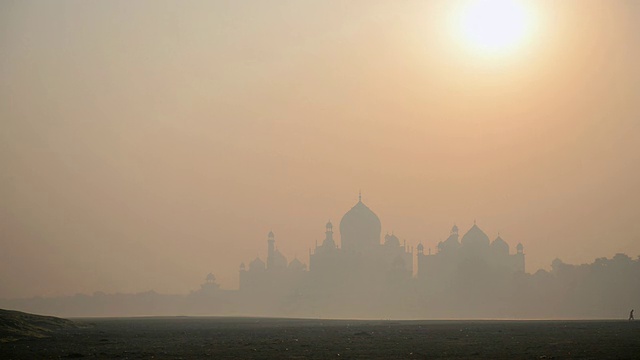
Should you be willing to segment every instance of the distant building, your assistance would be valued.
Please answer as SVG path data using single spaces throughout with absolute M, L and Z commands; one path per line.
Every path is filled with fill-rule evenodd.
M 275 234 L 270 230 L 267 240 L 267 259 L 266 263 L 258 257 L 249 263 L 248 270 L 243 262 L 240 266 L 240 289 L 246 291 L 277 293 L 284 293 L 301 282 L 307 272 L 307 266 L 296 258 L 288 263 L 286 257 L 279 251 L 275 245 Z
M 316 245 L 315 249 L 310 253 L 310 270 L 314 273 L 314 277 L 323 277 L 343 281 L 347 277 L 353 278 L 357 281 L 364 281 L 376 276 L 384 276 L 391 271 L 402 271 L 410 278 L 413 272 L 413 253 L 393 234 L 387 234 L 381 244 L 381 223 L 377 215 L 366 206 L 359 197 L 358 203 L 342 217 L 340 224 L 340 234 L 342 247 L 337 246 L 333 237 L 333 226 L 331 222 L 326 223 L 325 238 L 321 245 Z
M 472 274 L 490 277 L 495 277 L 501 274 L 509 274 L 525 271 L 525 259 L 522 244 L 518 243 L 515 253 L 510 253 L 509 245 L 498 235 L 496 239 L 491 242 L 488 237 L 474 222 L 473 226 L 467 231 L 459 242 L 458 227 L 454 225 L 448 238 L 438 243 L 436 253 L 424 253 L 424 247 L 421 243 L 417 247 L 417 277 L 424 282 L 434 284 L 452 281 L 456 276 Z
M 360 195 L 358 201 L 342 218 L 339 225 L 340 245 L 335 241 L 332 221 L 326 222 L 324 240 L 309 252 L 309 269 L 297 258 L 288 263 L 286 258 L 275 245 L 275 235 L 270 231 L 267 237 L 267 254 L 266 263 L 258 257 L 249 263 L 248 269 L 243 263 L 240 267 L 240 292 L 289 295 L 294 294 L 346 294 L 350 292 L 377 296 L 385 291 L 407 291 L 413 280 L 414 252 L 393 233 L 387 233 L 381 242 L 381 222 L 377 215 L 363 203 Z M 438 243 L 436 251 L 425 253 L 423 243 L 418 244 L 416 254 L 418 283 L 430 283 L 435 285 L 448 282 L 465 272 L 477 275 L 495 276 L 499 274 L 511 274 L 524 271 L 525 267 L 523 248 L 521 244 L 517 245 L 515 254 L 510 253 L 509 246 L 499 235 L 492 243 L 488 237 L 475 223 L 459 241 L 458 227 L 454 225 L 448 238 Z M 389 299 L 395 299 L 399 294 L 389 294 Z

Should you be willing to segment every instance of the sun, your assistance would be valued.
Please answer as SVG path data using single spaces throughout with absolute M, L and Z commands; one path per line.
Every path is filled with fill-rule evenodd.
M 525 2 L 516 0 L 477 0 L 467 2 L 460 8 L 456 21 L 457 31 L 465 44 L 475 50 L 487 55 L 496 55 L 510 52 L 523 45 L 531 34 L 533 23 L 533 10 L 526 6 Z

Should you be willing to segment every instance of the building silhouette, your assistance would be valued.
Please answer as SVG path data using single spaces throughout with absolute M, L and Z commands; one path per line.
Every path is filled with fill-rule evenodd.
M 280 294 L 288 291 L 296 285 L 300 283 L 307 273 L 307 266 L 295 257 L 290 263 L 275 245 L 275 234 L 270 230 L 267 239 L 267 254 L 266 263 L 258 257 L 250 262 L 247 269 L 244 263 L 240 264 L 240 290 L 245 292 L 267 294 Z
M 509 246 L 499 235 L 492 241 L 475 223 L 459 240 L 458 226 L 454 225 L 451 230 L 448 238 L 438 243 L 436 253 L 424 253 L 424 247 L 421 242 L 417 247 L 417 277 L 422 280 L 434 282 L 449 280 L 454 274 L 469 265 L 473 265 L 470 270 L 474 271 L 483 270 L 505 274 L 525 271 L 525 262 L 523 246 L 520 242 L 516 247 L 516 252 L 511 255 Z
M 298 301 L 317 304 L 322 298 L 327 304 L 333 302 L 345 304 L 345 313 L 353 313 L 353 309 L 346 310 L 349 304 L 360 307 L 371 303 L 370 299 L 375 299 L 381 309 L 394 305 L 402 295 L 421 290 L 436 292 L 449 289 L 456 283 L 463 289 L 474 283 L 480 284 L 509 276 L 525 270 L 523 246 L 518 243 L 515 253 L 510 253 L 510 246 L 499 236 L 493 241 L 475 224 L 459 239 L 458 227 L 454 225 L 446 239 L 438 243 L 436 251 L 425 253 L 422 242 L 417 247 L 416 252 L 392 232 L 382 237 L 382 226 L 379 218 L 359 197 L 358 202 L 344 214 L 339 224 L 340 242 L 335 239 L 332 221 L 325 224 L 324 240 L 309 251 L 309 268 L 295 257 L 290 263 L 277 247 L 274 233 L 270 231 L 267 237 L 267 252 L 266 263 L 257 256 L 246 268 L 243 262 L 240 267 L 240 293 L 267 299 L 280 299 L 289 304 Z M 414 260 L 416 265 L 414 274 Z

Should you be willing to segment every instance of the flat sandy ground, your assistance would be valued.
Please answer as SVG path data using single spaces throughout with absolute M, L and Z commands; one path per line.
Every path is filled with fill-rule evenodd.
M 584 359 L 640 359 L 640 322 L 616 321 L 368 321 L 237 318 L 177 318 L 162 318 L 74 319 L 82 327 L 62 331 L 49 338 L 21 340 L 0 344 L 0 359 L 112 358 L 117 359 L 322 359 L 330 358 L 385 359 L 464 359 L 468 358 L 535 359 L 569 358 Z

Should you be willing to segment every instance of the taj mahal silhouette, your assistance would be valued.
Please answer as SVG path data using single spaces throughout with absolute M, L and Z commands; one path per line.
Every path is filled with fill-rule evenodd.
M 525 271 L 525 256 L 522 244 L 517 244 L 515 253 L 510 253 L 510 245 L 498 235 L 492 242 L 476 223 L 460 238 L 458 226 L 453 225 L 449 237 L 438 243 L 436 251 L 425 253 L 423 244 L 419 243 L 415 249 L 403 242 L 393 233 L 381 236 L 381 220 L 364 202 L 359 194 L 358 202 L 344 214 L 339 225 L 340 245 L 334 237 L 334 227 L 330 221 L 326 223 L 324 240 L 309 251 L 309 267 L 296 257 L 289 262 L 276 245 L 276 237 L 272 231 L 268 233 L 266 263 L 258 256 L 246 266 L 243 262 L 240 266 L 240 294 L 244 294 L 247 299 L 279 300 L 284 303 L 305 299 L 312 302 L 325 302 L 336 301 L 348 307 L 361 306 L 372 303 L 393 303 L 400 296 L 418 293 L 433 293 L 456 291 L 463 294 L 466 289 L 491 288 L 484 286 Z M 484 291 L 474 291 L 474 296 L 480 296 Z

